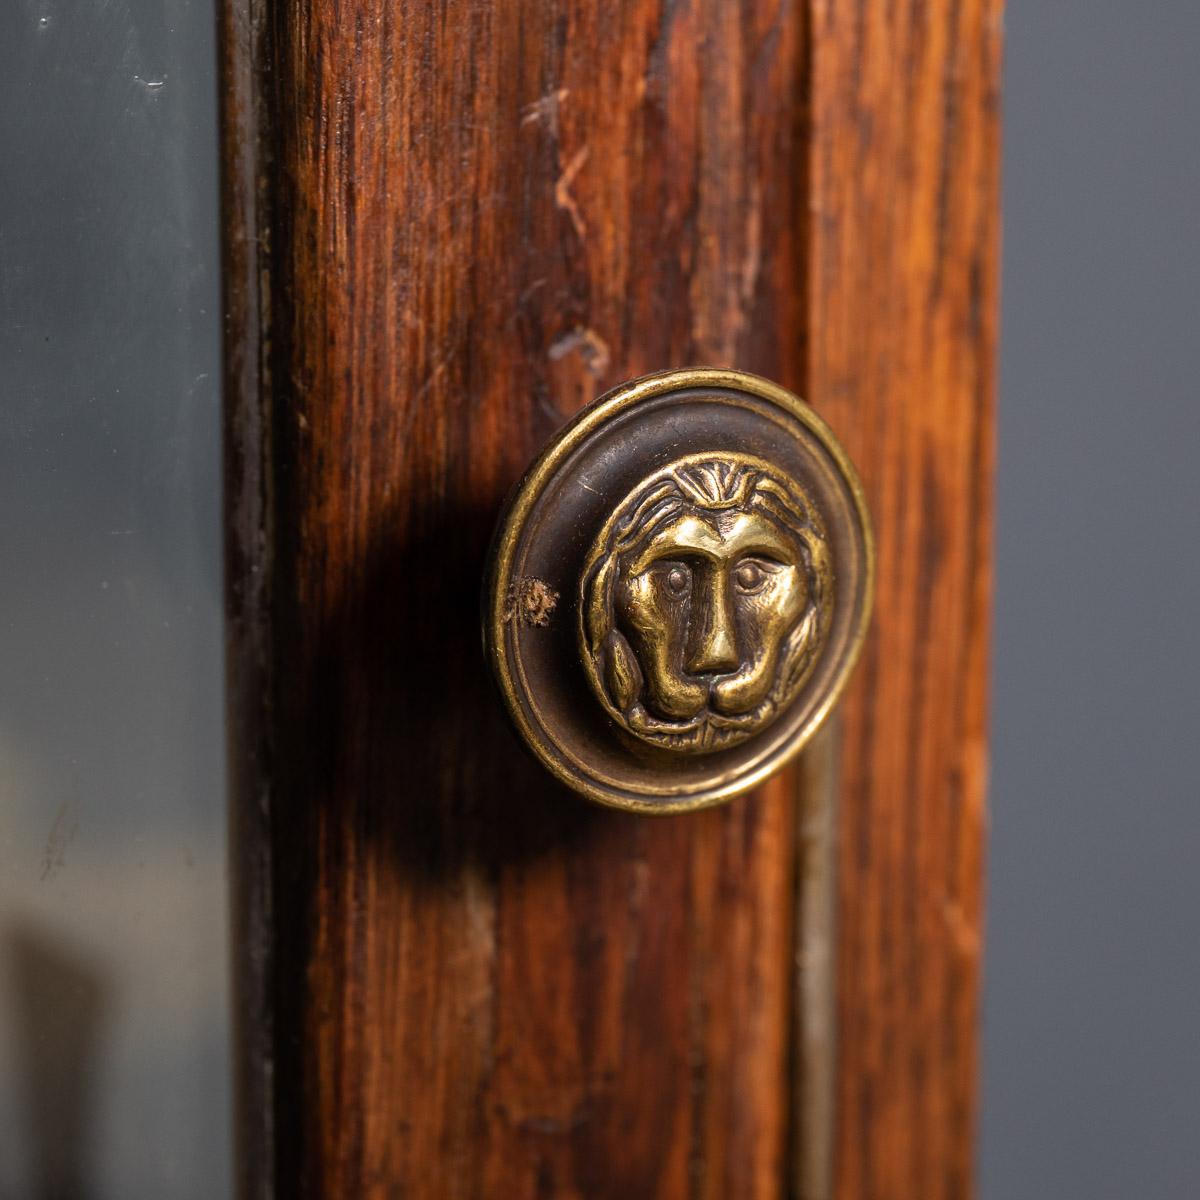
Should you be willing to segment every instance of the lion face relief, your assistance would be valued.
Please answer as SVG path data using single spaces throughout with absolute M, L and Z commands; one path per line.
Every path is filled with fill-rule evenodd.
M 660 747 L 693 753 L 722 749 L 744 740 L 770 723 L 799 690 L 828 634 L 834 589 L 829 548 L 821 519 L 805 493 L 765 462 L 744 454 L 696 454 L 669 464 L 641 483 L 611 514 L 593 545 L 580 582 L 580 648 L 592 687 L 611 717 L 636 738 Z

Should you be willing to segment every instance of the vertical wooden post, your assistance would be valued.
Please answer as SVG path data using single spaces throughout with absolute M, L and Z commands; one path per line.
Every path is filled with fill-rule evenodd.
M 859 464 L 877 517 L 881 566 L 877 625 L 843 722 L 834 1179 L 840 1200 L 962 1196 L 968 1191 L 977 977 L 994 266 L 998 15 L 994 0 L 843 4 L 825 0 L 457 0 L 223 0 L 231 717 L 239 903 L 244 1195 L 781 1197 L 797 1190 L 795 1087 L 798 820 L 793 776 L 724 809 L 659 822 L 590 809 L 557 789 L 522 756 L 489 692 L 475 626 L 483 550 L 502 497 L 548 433 L 607 385 L 645 370 L 702 363 L 759 371 L 805 394 L 833 424 Z
M 808 396 L 842 435 L 863 476 L 876 519 L 879 565 L 875 627 L 845 710 L 840 792 L 841 834 L 838 961 L 839 991 L 835 1174 L 837 1200 L 941 1200 L 969 1194 L 973 1154 L 984 813 L 986 652 L 989 581 L 998 184 L 998 97 L 1002 7 L 998 0 L 938 0 L 889 4 L 815 0 L 813 29 Z

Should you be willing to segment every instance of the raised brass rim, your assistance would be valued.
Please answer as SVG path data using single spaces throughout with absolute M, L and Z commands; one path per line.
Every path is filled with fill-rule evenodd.
M 712 807 L 753 789 L 793 759 L 811 739 L 841 697 L 861 653 L 873 611 L 876 563 L 873 527 L 861 482 L 850 460 L 828 425 L 801 399 L 773 381 L 745 372 L 722 368 L 694 367 L 654 373 L 620 384 L 585 407 L 554 436 L 517 485 L 501 519 L 490 552 L 483 628 L 485 649 L 509 714 L 524 740 L 549 772 L 572 790 L 603 806 L 648 815 L 668 815 Z M 747 393 L 772 403 L 796 419 L 814 435 L 840 472 L 853 502 L 862 535 L 864 558 L 862 604 L 843 656 L 822 700 L 786 744 L 740 773 L 679 797 L 640 798 L 611 792 L 567 768 L 556 755 L 561 752 L 527 716 L 521 702 L 505 635 L 507 588 L 522 528 L 545 488 L 566 459 L 598 428 L 641 402 L 668 393 L 699 388 L 723 388 Z

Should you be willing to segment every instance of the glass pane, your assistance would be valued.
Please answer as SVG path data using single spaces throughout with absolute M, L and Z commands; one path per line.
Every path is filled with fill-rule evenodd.
M 107 0 L 102 4 L 12 0 L 0 5 L 0 133 L 5 181 L 0 191 L 0 361 L 4 415 L 0 423 L 0 1131 L 0 1196 L 219 1197 L 231 1191 L 219 440 L 219 281 L 214 0 Z

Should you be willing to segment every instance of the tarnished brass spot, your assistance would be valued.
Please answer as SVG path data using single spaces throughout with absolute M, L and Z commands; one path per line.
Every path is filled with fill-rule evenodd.
M 799 750 L 819 727 L 845 686 L 866 634 L 873 591 L 874 550 L 866 506 L 854 469 L 822 420 L 790 392 L 764 379 L 729 370 L 695 368 L 647 376 L 620 386 L 590 405 L 555 436 L 515 490 L 497 529 L 485 588 L 485 647 L 507 708 L 522 739 L 555 778 L 598 803 L 643 813 L 679 812 L 719 803 L 758 784 Z
M 651 474 L 623 499 L 600 531 L 585 566 L 580 587 L 580 649 L 590 684 L 607 711 L 622 728 L 650 744 L 685 753 L 702 753 L 737 745 L 773 721 L 805 681 L 827 636 L 834 591 L 829 548 L 820 516 L 800 485 L 758 457 L 728 453 L 688 455 Z

